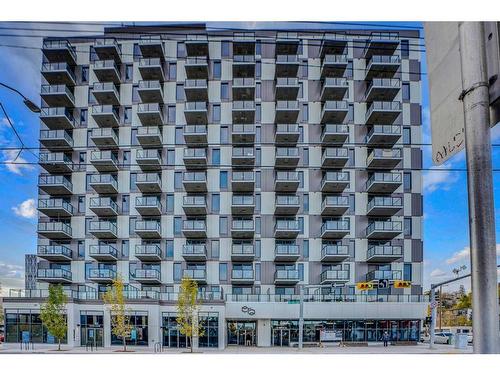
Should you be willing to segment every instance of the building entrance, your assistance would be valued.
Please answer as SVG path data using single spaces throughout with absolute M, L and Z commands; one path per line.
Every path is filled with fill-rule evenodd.
M 289 328 L 276 328 L 272 330 L 273 346 L 290 346 L 290 342 L 291 332 Z
M 186 336 L 180 333 L 179 329 L 175 328 L 163 328 L 163 346 L 171 348 L 185 348 L 189 346 L 188 341 Z
M 227 341 L 228 345 L 249 346 L 256 346 L 256 321 L 228 321 L 227 324 L 228 339 Z

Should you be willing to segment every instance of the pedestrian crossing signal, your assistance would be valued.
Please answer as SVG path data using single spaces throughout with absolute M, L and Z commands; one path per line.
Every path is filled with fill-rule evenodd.
M 373 283 L 367 282 L 360 282 L 356 284 L 357 288 L 357 289 L 362 290 L 370 290 L 374 288 Z
M 398 281 L 394 281 L 394 287 L 397 288 L 407 288 L 411 287 L 411 281 L 410 281 L 396 280 Z

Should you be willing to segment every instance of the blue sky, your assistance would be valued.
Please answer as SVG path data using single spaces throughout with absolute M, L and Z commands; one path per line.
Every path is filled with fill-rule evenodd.
M 465 172 L 435 171 L 424 171 L 424 285 L 445 279 L 452 275 L 451 269 L 465 263 L 468 267 L 468 216 L 466 178 Z M 0 165 L 0 253 L 0 281 L 5 288 L 23 288 L 24 253 L 36 253 L 36 232 L 37 166 L 17 164 L 15 165 Z M 76 30 L 80 36 L 85 32 L 102 30 L 101 26 L 81 25 L 46 25 L 2 23 L 2 27 L 10 26 L 35 29 L 46 28 L 59 28 L 65 30 L 57 32 L 46 32 L 23 30 L 2 30 L 2 34 L 22 34 L 22 37 L 0 36 L 0 45 L 23 46 L 29 48 L 13 48 L 0 46 L 0 81 L 18 89 L 35 102 L 39 104 L 41 50 L 41 37 L 29 37 L 44 35 L 72 35 L 67 29 Z M 39 122 L 36 115 L 30 112 L 23 104 L 18 96 L 0 87 L 0 99 L 24 141 L 28 146 L 36 146 L 39 129 Z M 423 121 L 424 143 L 430 143 L 430 132 L 427 76 L 423 74 Z M 4 115 L 0 111 L 0 147 L 18 147 L 19 143 L 8 126 Z M 494 174 L 497 241 L 500 245 L 499 217 L 500 209 L 500 172 Z M 215 27 L 251 27 L 272 28 L 281 27 L 276 23 L 267 22 L 259 23 L 227 23 L 208 23 Z M 445 168 L 465 168 L 465 156 L 463 151 L 446 164 Z M 500 168 L 500 147 L 493 147 L 493 168 Z M 321 28 L 329 27 L 325 24 L 317 25 L 311 24 L 289 23 L 286 27 Z M 424 147 L 424 168 L 432 167 L 430 147 Z M 16 155 L 16 151 L 0 151 L 0 161 L 12 160 Z M 24 150 L 17 162 L 35 161 L 34 156 Z M 492 130 L 493 143 L 500 143 L 500 125 Z M 418 23 L 400 23 L 394 25 L 419 27 Z M 426 73 L 425 56 L 422 71 Z M 335 28 L 346 28 L 346 25 L 336 25 Z

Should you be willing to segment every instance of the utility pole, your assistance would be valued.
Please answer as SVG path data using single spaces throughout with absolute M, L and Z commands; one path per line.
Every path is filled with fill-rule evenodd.
M 439 293 L 438 312 L 439 310 L 439 326 L 440 332 L 442 329 L 442 313 L 443 299 L 442 290 L 442 286 L 440 286 Z
M 299 295 L 299 339 L 298 348 L 301 349 L 303 348 L 303 327 L 304 323 L 303 314 L 303 306 L 304 300 L 303 302 L 304 289 L 302 285 L 300 286 Z
M 436 302 L 435 293 L 436 293 L 434 285 L 431 285 L 431 288 L 430 292 L 431 296 L 430 300 L 431 308 L 431 317 L 430 330 L 429 349 L 433 349 L 434 347 L 435 332 L 436 318 Z
M 459 34 L 460 56 L 462 68 L 462 86 L 464 90 L 460 96 L 464 109 L 469 215 L 471 271 L 474 345 L 474 354 L 488 354 L 499 353 L 499 318 L 496 261 L 496 249 L 491 150 L 489 106 L 489 87 L 487 74 L 486 61 L 484 26 L 483 22 L 459 22 Z

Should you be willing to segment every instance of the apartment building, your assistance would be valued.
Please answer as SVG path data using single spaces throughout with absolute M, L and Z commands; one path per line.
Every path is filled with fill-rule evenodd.
M 199 317 L 206 334 L 194 343 L 200 347 L 223 348 L 228 345 L 288 346 L 297 343 L 300 294 L 304 302 L 304 342 L 315 343 L 327 339 L 327 332 L 338 332 L 344 341 L 376 342 L 386 330 L 394 341 L 417 341 L 426 309 L 422 288 L 422 120 L 419 33 L 412 30 L 369 31 L 365 30 L 209 31 L 204 25 L 119 27 L 106 29 L 104 35 L 63 39 L 50 38 L 43 40 L 41 111 L 37 290 L 14 293 L 4 301 L 7 343 L 19 341 L 26 329 L 34 342 L 53 342 L 40 325 L 39 308 L 49 284 L 62 283 L 69 297 L 67 312 L 69 346 L 122 344 L 111 332 L 111 315 L 100 297 L 119 274 L 125 281 L 129 313 L 134 327 L 128 345 L 184 347 L 188 344 L 176 325 L 176 298 L 183 275 L 198 281 L 201 306 Z M 358 282 L 373 282 L 373 289 L 360 290 Z M 397 288 L 398 280 L 411 281 L 411 287 Z

